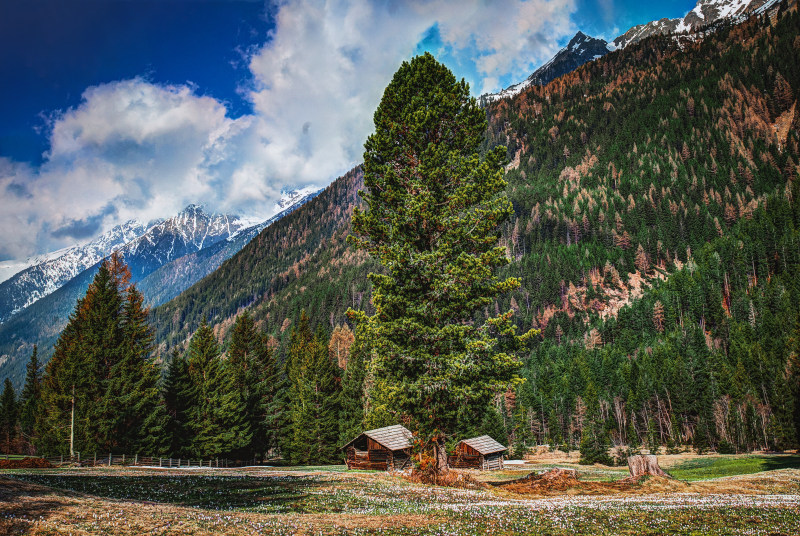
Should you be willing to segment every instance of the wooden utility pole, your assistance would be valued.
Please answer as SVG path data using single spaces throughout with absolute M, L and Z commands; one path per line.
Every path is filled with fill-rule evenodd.
M 71 410 L 70 440 L 70 456 L 73 457 L 74 455 L 74 427 L 75 405 L 75 386 L 73 383 L 72 387 Z

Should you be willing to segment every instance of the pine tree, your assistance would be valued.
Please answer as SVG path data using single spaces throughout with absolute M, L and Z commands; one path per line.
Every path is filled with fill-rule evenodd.
M 189 425 L 193 434 L 191 446 L 193 454 L 203 457 L 240 456 L 253 437 L 245 410 L 245 404 L 235 387 L 232 379 L 224 368 L 220 356 L 220 350 L 211 328 L 204 321 L 191 339 L 188 354 L 189 373 L 195 386 L 197 398 Z
M 60 454 L 72 448 L 73 452 L 95 452 L 109 448 L 115 440 L 109 434 L 109 423 L 113 416 L 108 407 L 100 403 L 108 387 L 112 369 L 122 356 L 123 342 L 121 325 L 123 294 L 127 287 L 130 273 L 119 255 L 115 254 L 102 262 L 84 297 L 79 299 L 67 325 L 60 335 L 42 381 L 42 411 L 36 427 L 37 449 L 44 454 Z
M 513 354 L 522 341 L 515 336 L 510 312 L 474 324 L 473 315 L 520 284 L 517 279 L 499 280 L 492 272 L 508 262 L 504 247 L 497 246 L 500 225 L 510 217 L 513 208 L 504 194 L 503 166 L 506 148 L 496 147 L 481 158 L 479 148 L 486 129 L 486 115 L 469 96 L 468 86 L 427 53 L 403 64 L 385 91 L 375 115 L 375 132 L 366 140 L 364 157 L 365 211 L 354 209 L 351 242 L 378 258 L 384 268 L 384 274 L 370 273 L 376 315 L 352 314 L 366 329 L 375 350 L 375 373 L 391 386 L 392 398 L 386 405 L 394 411 L 398 420 L 406 416 L 423 441 L 425 451 L 435 458 L 438 471 L 446 468 L 444 441 L 455 431 L 458 408 L 465 404 L 485 408 L 492 396 L 518 381 L 519 362 Z
M 315 350 L 313 354 L 312 369 L 313 380 L 312 407 L 316 416 L 313 422 L 314 443 L 312 445 L 312 457 L 316 463 L 334 463 L 339 459 L 338 450 L 340 399 L 341 401 L 339 369 L 337 365 L 331 358 L 328 350 L 329 342 L 324 331 L 320 327 L 314 337 Z
M 19 416 L 20 426 L 20 430 L 24 439 L 28 445 L 34 444 L 35 425 L 37 416 L 40 412 L 41 402 L 41 373 L 38 358 L 38 349 L 35 345 L 27 368 L 25 383 L 20 398 L 20 411 Z
M 315 342 L 305 310 L 303 310 L 298 322 L 292 327 L 286 369 L 290 387 L 289 393 L 291 433 L 287 445 L 289 449 L 289 459 L 295 464 L 307 464 L 311 462 L 311 454 L 312 444 L 315 439 L 313 433 L 313 422 L 316 416 L 312 409 L 312 398 L 313 394 L 311 362 L 315 351 Z
M 4 388 L 0 400 L 0 442 L 0 446 L 4 453 L 15 453 L 15 440 L 17 436 L 18 428 L 18 406 L 16 398 L 16 393 L 10 380 L 7 377 L 4 382 Z
M 256 421 L 253 425 L 253 439 L 252 444 L 254 451 L 262 457 L 279 448 L 279 435 L 280 425 L 285 415 L 285 404 L 278 393 L 284 388 L 281 374 L 278 368 L 274 352 L 269 343 L 269 337 L 264 334 L 258 334 L 259 342 L 256 346 L 255 359 L 256 380 L 255 389 L 256 403 L 253 410 Z
M 197 391 L 190 375 L 187 359 L 175 349 L 166 370 L 163 385 L 163 396 L 168 417 L 168 432 L 169 446 L 168 450 L 171 456 L 180 457 L 189 457 L 192 453 L 190 449 L 191 438 L 190 433 L 190 425 L 192 417 L 192 412 L 198 397 Z
M 264 427 L 266 416 L 266 406 L 271 402 L 274 377 L 274 365 L 271 352 L 264 337 L 257 330 L 251 316 L 246 311 L 238 316 L 233 327 L 230 345 L 227 356 L 226 367 L 230 374 L 235 389 L 245 404 L 245 411 L 252 434 L 252 442 L 246 448 L 246 454 L 249 458 L 256 454 L 265 454 L 271 442 Z
M 363 431 L 364 419 L 364 405 L 365 399 L 364 386 L 366 375 L 366 361 L 368 354 L 368 347 L 364 338 L 363 330 L 356 329 L 356 333 L 353 343 L 350 347 L 349 357 L 342 382 L 341 409 L 339 421 L 339 444 L 345 444 Z
M 132 285 L 128 290 L 122 313 L 121 327 L 122 347 L 120 360 L 111 368 L 108 386 L 100 403 L 109 416 L 104 424 L 103 434 L 111 439 L 109 446 L 112 450 L 135 454 L 162 455 L 168 452 L 168 418 L 158 386 L 159 368 L 149 359 L 154 347 L 152 331 L 147 322 L 148 311 L 144 306 L 143 295 Z

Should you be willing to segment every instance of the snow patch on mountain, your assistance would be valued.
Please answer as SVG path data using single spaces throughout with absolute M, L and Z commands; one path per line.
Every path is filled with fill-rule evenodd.
M 83 245 L 77 245 L 34 257 L 18 263 L 24 268 L 0 283 L 0 324 L 12 315 L 54 291 L 84 270 L 144 233 L 146 229 L 142 223 L 134 219 L 115 227 L 103 235 Z
M 519 83 L 512 85 L 498 93 L 481 95 L 480 100 L 482 104 L 513 96 L 518 94 L 531 85 L 544 85 L 556 78 L 574 70 L 588 61 L 592 61 L 603 56 L 612 50 L 605 40 L 591 37 L 579 31 L 565 47 L 561 49 L 547 62 L 540 67 L 525 80 Z
M 144 277 L 156 269 L 178 258 L 201 250 L 222 240 L 235 240 L 243 233 L 251 237 L 273 222 L 314 196 L 317 192 L 316 188 L 309 187 L 284 192 L 272 211 L 276 214 L 267 220 L 251 216 L 207 213 L 202 205 L 191 204 L 172 218 L 154 220 L 145 225 L 137 221 L 128 221 L 86 244 L 73 246 L 20 261 L 4 261 L 0 266 L 6 276 L 0 283 L 0 323 L 62 286 L 86 269 L 94 265 L 115 251 L 120 251 L 131 269 L 134 282 Z

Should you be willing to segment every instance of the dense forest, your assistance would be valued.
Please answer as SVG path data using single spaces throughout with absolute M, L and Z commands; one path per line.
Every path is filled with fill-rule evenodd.
M 696 42 L 657 35 L 607 55 L 542 87 L 533 86 L 514 98 L 491 103 L 486 109 L 489 126 L 483 148 L 485 155 L 498 145 L 507 146 L 507 194 L 514 208 L 500 239 L 511 262 L 499 274 L 520 279 L 522 286 L 486 307 L 475 322 L 512 309 L 521 329 L 538 328 L 543 334 L 523 363 L 524 383 L 497 396 L 481 422 L 463 422 L 462 433 L 488 432 L 520 453 L 534 443 L 581 451 L 585 460 L 607 461 L 608 447 L 734 452 L 797 447 L 800 435 L 800 115 L 796 110 L 800 78 L 800 14 L 782 7 L 777 13 L 721 28 Z M 373 314 L 367 272 L 380 270 L 375 261 L 345 243 L 364 176 L 355 168 L 305 206 L 271 226 L 206 279 L 150 314 L 156 359 L 166 365 L 160 389 L 166 397 L 163 450 L 252 455 L 280 447 L 294 462 L 309 461 L 291 450 L 312 429 L 330 436 L 320 444 L 331 445 L 365 425 L 385 424 L 369 405 L 369 351 L 344 313 L 349 307 Z M 169 404 L 181 368 L 197 370 L 200 354 L 226 378 L 235 378 L 236 333 L 244 321 L 259 347 L 246 351 L 265 373 L 233 387 L 218 379 L 225 405 L 250 404 L 244 414 L 257 416 L 240 426 L 249 443 L 207 447 L 174 443 L 176 426 L 212 429 L 215 416 Z M 289 403 L 311 393 L 326 393 L 313 401 L 317 414 Z M 189 380 L 187 389 L 204 389 L 199 379 Z M 314 459 L 333 459 L 332 449 Z M 292 385 L 305 377 L 314 385 Z

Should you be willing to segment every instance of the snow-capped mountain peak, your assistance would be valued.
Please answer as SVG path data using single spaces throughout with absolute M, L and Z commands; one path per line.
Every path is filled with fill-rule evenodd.
M 83 245 L 77 245 L 34 257 L 21 263 L 22 269 L 0 284 L 0 323 L 6 320 L 15 313 L 41 298 L 51 293 L 84 270 L 146 232 L 145 226 L 139 221 L 131 220 L 123 224 L 118 225 L 102 235 Z
M 509 87 L 498 93 L 482 95 L 480 99 L 482 103 L 491 102 L 499 99 L 513 96 L 519 93 L 531 85 L 545 85 L 554 79 L 575 69 L 587 62 L 603 56 L 612 50 L 605 40 L 591 37 L 579 31 L 573 37 L 566 46 L 558 51 L 555 56 L 536 70 L 525 80 Z
M 652 35 L 661 35 L 694 33 L 704 27 L 726 20 L 738 22 L 752 14 L 761 12 L 775 4 L 779 0 L 699 0 L 694 8 L 681 18 L 671 19 L 666 18 L 633 27 L 623 34 L 614 39 L 613 43 L 616 48 L 623 48 Z

